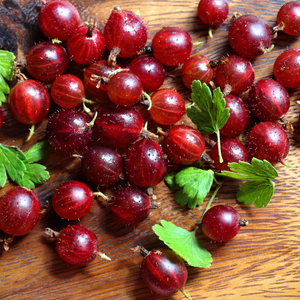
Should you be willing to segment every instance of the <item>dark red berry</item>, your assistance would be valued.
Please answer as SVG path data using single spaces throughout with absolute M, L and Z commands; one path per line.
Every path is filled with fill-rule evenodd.
M 247 225 L 247 221 L 241 218 L 237 211 L 231 207 L 227 205 L 217 205 L 210 208 L 205 214 L 202 220 L 201 227 L 203 232 L 206 237 L 214 241 L 221 242 L 225 242 L 235 237 L 238 233 L 240 229 L 240 226 L 244 226 Z
M 282 5 L 278 12 L 277 17 L 277 22 L 284 33 L 285 33 L 292 36 L 296 36 L 300 35 L 300 3 L 297 1 L 291 1 Z
M 285 87 L 288 88 L 300 88 L 300 49 L 287 49 L 276 58 L 273 68 L 274 75 L 277 81 Z
M 277 162 L 280 162 L 284 164 L 284 159 L 287 155 L 290 147 L 290 143 L 286 133 L 277 123 L 267 121 L 256 124 L 250 131 L 247 137 L 247 147 L 251 155 L 256 158 L 262 160 L 266 160 L 273 164 Z
M 121 10 L 119 6 L 114 6 L 114 7 L 108 19 L 104 29 L 104 34 L 107 48 L 111 52 L 110 59 L 114 64 L 116 56 L 125 57 L 130 57 L 136 55 L 145 45 L 147 41 L 148 33 L 147 25 L 143 19 L 138 15 L 131 11 L 127 10 Z
M 246 14 L 239 17 L 232 22 L 229 29 L 228 34 L 229 41 L 231 46 L 236 53 L 240 55 L 249 59 L 255 58 L 262 54 L 271 50 L 271 41 L 272 37 L 270 29 L 263 19 L 255 15 L 250 15 Z
M 138 76 L 130 72 L 123 71 L 117 73 L 110 77 L 107 86 L 107 93 L 109 98 L 114 104 L 119 105 L 125 107 L 134 105 L 140 101 L 143 93 L 143 86 L 141 81 Z
M 107 100 L 109 99 L 107 93 L 107 84 L 101 79 L 106 78 L 108 78 L 111 72 L 115 71 L 115 70 L 119 69 L 119 65 L 110 65 L 107 60 L 100 60 L 88 66 L 84 73 L 84 80 L 83 80 L 85 88 L 89 93 L 95 97 L 100 100 Z
M 63 260 L 70 264 L 78 266 L 85 266 L 95 259 L 98 254 L 99 248 L 99 243 L 97 238 L 91 230 L 86 227 L 79 225 L 69 225 L 59 232 L 56 242 L 56 248 L 59 255 Z
M 40 214 L 40 204 L 38 199 L 35 193 L 27 188 L 23 187 L 16 187 L 11 189 L 2 196 L 0 198 L 0 229 L 9 235 L 14 236 L 20 236 L 28 234 L 35 226 L 39 220 Z
M 34 125 L 38 123 L 44 119 L 47 115 L 50 107 L 50 98 L 49 94 L 42 84 L 35 80 L 28 79 L 20 82 L 13 87 L 10 92 L 9 99 L 10 110 L 15 118 L 20 122 L 24 124 Z
M 113 185 L 119 178 L 122 172 L 123 168 L 123 163 L 121 155 L 116 151 L 106 147 L 98 146 L 93 146 L 88 149 L 84 154 L 82 158 L 82 168 L 84 174 L 88 180 L 95 184 L 103 187 L 107 187 Z
M 139 189 L 134 187 L 124 187 L 117 191 L 112 197 L 110 202 L 110 206 L 114 214 L 118 220 L 126 225 L 135 225 L 145 220 L 148 216 L 150 212 L 150 201 L 148 195 Z
M 215 72 L 215 81 L 217 85 L 221 88 L 226 95 L 230 94 L 238 95 L 248 90 L 253 83 L 255 78 L 254 70 L 249 60 L 238 55 L 231 55 L 221 59 L 220 64 L 216 67 Z
M 141 274 L 144 281 L 150 289 L 152 291 L 160 295 L 167 296 L 173 295 L 177 291 L 182 289 L 186 282 L 187 281 L 188 273 L 187 269 L 183 260 L 171 250 L 165 249 L 159 248 L 161 249 L 155 249 L 148 253 L 147 255 L 143 260 L 141 266 Z
M 50 42 L 41 42 L 36 44 L 30 48 L 26 55 L 26 69 L 31 76 L 38 80 L 48 83 L 52 82 L 67 69 L 69 61 L 68 55 L 66 51 L 62 46 L 58 44 L 54 44 Z
M 234 95 L 229 95 L 224 97 L 226 103 L 225 108 L 229 108 L 230 115 L 227 121 L 224 126 L 220 129 L 220 134 L 227 137 L 236 137 L 242 133 L 247 127 L 249 123 L 249 112 L 246 105 L 241 98 L 238 97 Z
M 217 143 L 213 146 L 211 151 L 210 156 L 213 161 L 215 166 L 219 171 L 226 170 L 230 171 L 230 166 L 229 168 L 228 163 L 237 162 L 242 161 L 250 163 L 251 159 L 251 157 L 247 149 L 242 143 L 235 139 L 223 137 L 222 139 L 221 137 L 221 153 L 223 158 L 223 162 L 221 164 L 218 151 L 218 145 Z
M 138 139 L 143 128 L 143 119 L 141 114 L 136 108 L 132 107 L 124 107 L 116 106 L 112 104 L 106 104 L 98 107 L 97 111 L 97 116 L 93 128 L 93 140 L 98 143 L 104 146 L 120 149 L 121 148 L 127 148 L 134 142 Z
M 61 217 L 68 220 L 74 220 L 79 219 L 86 215 L 89 211 L 92 205 L 93 201 L 93 194 L 91 190 L 85 183 L 77 181 L 72 180 L 63 183 L 58 186 L 54 191 L 52 198 L 52 205 L 56 213 Z
M 229 4 L 227 0 L 200 0 L 197 11 L 198 11 L 198 15 L 202 22 L 203 22 L 208 25 L 213 26 L 217 26 L 221 24 L 227 19 L 229 12 Z
M 39 12 L 38 19 L 38 23 L 40 28 L 44 35 L 51 39 L 57 39 L 61 41 L 66 41 L 71 34 L 73 30 L 79 26 L 81 21 L 79 13 L 73 4 L 68 1 L 52 0 L 43 5 Z
M 188 32 L 180 28 L 176 27 L 164 27 L 155 34 L 152 40 L 152 45 L 153 53 L 154 57 L 158 59 L 163 65 L 172 66 L 177 66 L 185 62 L 186 59 L 191 55 L 193 46 L 192 40 Z
M 181 119 L 185 112 L 185 102 L 182 96 L 176 91 L 172 89 L 162 89 L 155 92 L 151 95 L 151 107 L 149 113 L 152 119 L 159 124 L 164 125 L 171 125 L 177 123 Z
M 134 143 L 127 153 L 125 161 L 125 169 L 129 180 L 136 185 L 142 187 L 149 187 L 154 186 L 163 180 L 166 174 L 167 170 L 167 161 L 166 156 L 160 146 L 155 142 L 151 140 L 146 139 L 142 139 Z
M 192 82 L 195 80 L 199 80 L 202 83 L 206 83 L 207 85 L 213 80 L 214 72 L 212 68 L 209 63 L 210 63 L 210 61 L 206 56 L 202 55 L 197 55 L 193 56 L 190 56 L 185 62 L 182 66 L 181 73 L 181 77 L 183 81 L 183 82 L 187 88 L 191 89 Z
M 290 99 L 288 94 L 285 88 L 278 82 L 270 78 L 266 78 L 260 80 L 253 84 L 250 90 L 248 95 L 247 102 L 252 113 L 262 121 L 277 121 L 281 117 L 285 115 L 288 111 L 290 106 Z
M 66 108 L 74 108 L 83 102 L 85 94 L 85 89 L 83 83 L 79 78 L 74 75 L 70 74 L 64 74 L 55 79 L 51 87 L 51 95 L 52 99 L 55 103 L 61 107 Z
M 132 73 L 139 77 L 142 83 L 143 87 L 143 91 L 147 93 L 151 93 L 159 89 L 163 83 L 165 79 L 166 74 L 164 66 L 156 58 L 148 56 L 142 56 L 136 58 L 130 63 L 128 67 Z
M 75 153 L 81 153 L 85 151 L 89 142 L 91 141 L 92 137 L 92 128 L 90 122 L 90 118 L 83 112 L 77 109 L 73 108 L 74 109 L 62 109 L 57 111 L 50 116 L 49 119 L 46 130 L 46 137 L 56 152 L 64 154 L 71 155 Z
M 81 26 L 75 29 L 72 33 L 67 42 L 67 49 L 71 59 L 75 61 L 76 63 L 81 64 L 90 64 L 100 59 L 105 49 L 105 41 L 104 37 L 100 31 L 92 25 L 86 26 Z
M 205 141 L 201 134 L 195 129 L 189 126 L 185 125 L 176 125 L 171 128 L 167 132 L 164 137 L 163 148 L 169 159 L 178 164 L 185 165 L 189 165 L 194 163 L 200 159 L 205 150 Z

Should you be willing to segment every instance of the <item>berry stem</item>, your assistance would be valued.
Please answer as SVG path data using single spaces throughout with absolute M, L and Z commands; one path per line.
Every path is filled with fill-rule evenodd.
M 92 120 L 90 121 L 92 122 L 87 123 L 87 126 L 90 127 L 94 126 L 94 123 L 97 117 L 98 113 L 97 110 L 94 115 Z
M 102 197 L 104 200 L 108 201 L 109 199 L 109 197 L 105 195 L 105 194 L 99 191 L 98 192 L 94 192 L 93 195 L 98 197 Z
M 29 134 L 26 140 L 27 143 L 29 140 L 30 140 L 34 133 L 35 127 L 34 123 L 30 128 L 29 130 Z
M 206 212 L 207 212 L 211 205 L 217 193 L 221 187 L 223 182 L 222 180 L 216 188 L 207 205 L 205 209 L 199 222 L 199 224 L 201 224 L 204 216 Z
M 142 94 L 147 100 L 143 101 L 143 104 L 145 104 L 149 105 L 147 110 L 149 111 L 151 109 L 152 105 L 152 103 L 150 95 L 143 91 Z
M 212 29 L 212 28 L 211 26 L 208 30 L 208 34 L 210 38 L 213 38 Z
M 121 68 L 117 69 L 113 71 L 110 73 L 109 72 L 108 79 L 109 79 L 116 74 L 120 72 L 127 71 L 131 71 L 127 68 Z
M 99 255 L 101 258 L 111 261 L 111 257 L 110 259 L 106 254 L 99 252 L 96 254 Z
M 192 299 L 188 293 L 184 291 L 183 287 L 181 290 L 180 288 L 180 290 L 186 298 L 187 298 L 191 300 L 192 300 Z

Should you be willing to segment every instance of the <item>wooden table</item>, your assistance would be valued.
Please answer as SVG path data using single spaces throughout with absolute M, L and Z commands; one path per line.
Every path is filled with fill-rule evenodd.
M 150 250 L 163 245 L 150 228 L 162 219 L 168 220 L 188 230 L 193 230 L 207 204 L 208 197 L 202 205 L 192 210 L 177 205 L 174 201 L 174 195 L 163 182 L 154 188 L 160 206 L 152 211 L 148 219 L 135 228 L 123 226 L 114 221 L 109 205 L 96 199 L 90 212 L 80 220 L 80 224 L 85 225 L 95 232 L 101 244 L 100 250 L 108 255 L 113 261 L 105 261 L 98 258 L 86 267 L 80 268 L 68 265 L 59 258 L 55 248 L 55 242 L 45 239 L 44 230 L 47 226 L 59 231 L 70 223 L 58 217 L 51 208 L 41 219 L 32 232 L 26 236 L 15 239 L 7 252 L 0 250 L 0 299 L 124 299 L 128 300 L 159 299 L 185 299 L 181 292 L 167 298 L 154 295 L 143 282 L 140 273 L 141 256 L 130 249 L 140 244 Z M 249 226 L 242 228 L 239 234 L 231 241 L 221 244 L 212 243 L 206 239 L 199 229 L 197 236 L 202 244 L 211 252 L 213 259 L 211 267 L 206 269 L 189 268 L 189 276 L 185 289 L 193 299 L 220 299 L 224 300 L 241 299 L 300 299 L 300 269 L 299 258 L 300 250 L 299 241 L 300 237 L 299 168 L 299 144 L 300 132 L 297 126 L 299 110 L 296 104 L 300 90 L 289 90 L 292 103 L 287 117 L 295 127 L 295 132 L 289 135 L 291 143 L 290 152 L 286 160 L 295 167 L 289 168 L 279 164 L 275 165 L 280 175 L 275 180 L 275 193 L 269 205 L 265 208 L 256 209 L 253 205 L 247 206 L 237 203 L 235 198 L 240 182 L 232 180 L 226 180 L 213 204 L 227 204 L 235 207 L 242 217 L 249 221 Z M 197 17 L 197 1 L 127 1 L 71 0 L 81 13 L 83 21 L 93 18 L 98 21 L 98 27 L 102 29 L 113 5 L 120 5 L 123 9 L 138 10 L 149 26 L 149 43 L 157 30 L 164 26 L 178 26 L 188 31 L 194 42 L 203 41 L 202 45 L 194 47 L 193 54 L 201 53 L 213 60 L 231 52 L 227 37 L 230 20 L 213 31 L 214 39 L 209 38 L 207 34 L 208 28 Z M 0 0 L 0 47 L 17 52 L 18 58 L 22 58 L 28 49 L 39 36 L 36 17 L 40 4 L 39 0 L 4 1 Z M 51 200 L 53 190 L 59 183 L 71 179 L 84 180 L 81 172 L 79 159 L 61 157 L 49 149 L 49 156 L 41 162 L 46 165 L 51 175 L 48 181 L 34 189 L 42 205 Z M 20 125 L 11 115 L 8 106 L 3 104 L 5 123 L 0 132 L 0 142 L 9 145 L 15 145 L 25 151 L 36 142 L 44 138 L 46 120 L 40 124 L 30 142 L 25 142 L 29 127 Z M 276 13 L 286 1 L 278 0 L 255 0 L 251 1 L 234 0 L 230 2 L 230 16 L 235 12 L 255 14 L 263 18 L 270 27 L 276 26 Z M 272 40 L 275 46 L 271 52 L 252 61 L 257 79 L 272 77 L 272 67 L 277 56 L 289 47 L 300 48 L 300 37 L 291 37 L 279 32 L 277 39 Z M 180 68 L 169 70 L 164 86 L 174 88 L 182 94 L 188 102 L 190 91 L 181 83 Z M 10 181 L 0 191 L 1 195 L 14 186 Z M 155 131 L 155 124 L 150 123 L 149 129 Z

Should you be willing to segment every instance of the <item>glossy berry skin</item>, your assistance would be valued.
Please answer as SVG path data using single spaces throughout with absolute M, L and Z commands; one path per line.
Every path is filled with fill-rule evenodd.
M 249 92 L 247 100 L 248 106 L 252 113 L 262 121 L 277 121 L 281 117 L 285 115 L 288 111 L 290 106 L 290 99 L 288 94 L 285 88 L 278 82 L 270 78 L 266 78 L 260 80 L 253 84 Z
M 95 259 L 98 253 L 99 249 L 99 243 L 97 238 L 91 230 L 86 227 L 79 225 L 69 225 L 59 232 L 56 242 L 56 248 L 59 255 L 63 260 L 70 264 L 78 266 L 85 266 Z
M 109 98 L 114 104 L 119 105 L 125 107 L 134 105 L 140 101 L 143 91 L 143 86 L 141 80 L 134 74 L 130 72 L 122 71 L 110 77 L 107 86 L 107 93 Z
M 93 194 L 91 190 L 85 183 L 73 180 L 62 183 L 56 188 L 52 196 L 52 205 L 56 213 L 62 218 L 69 220 L 76 220 L 81 218 L 86 215 L 89 211 L 92 205 L 93 201 Z
M 44 35 L 51 39 L 57 39 L 61 41 L 66 41 L 71 34 L 73 30 L 79 26 L 81 21 L 79 13 L 74 5 L 67 1 L 56 0 L 52 0 L 43 5 L 39 12 L 38 19 L 38 23 L 40 28 Z
M 181 77 L 185 86 L 190 89 L 193 81 L 198 80 L 202 83 L 206 83 L 207 85 L 213 80 L 214 72 L 211 66 L 209 65 L 210 61 L 206 56 L 202 55 L 194 55 L 196 56 L 191 56 L 186 60 L 182 66 L 181 71 Z
M 83 112 L 77 109 L 73 108 L 74 109 L 62 109 L 57 111 L 50 116 L 48 122 L 46 129 L 46 137 L 54 149 L 55 152 L 67 155 L 71 155 L 75 153 L 79 154 L 85 151 L 89 142 L 91 141 L 92 137 L 92 128 L 93 127 L 89 126 L 90 118 Z
M 117 106 L 113 104 L 105 104 L 100 106 L 97 110 L 97 116 L 93 128 L 93 141 L 101 145 L 109 147 L 115 149 L 120 149 L 129 147 L 130 145 L 138 139 L 143 128 L 143 119 L 141 113 L 136 108 L 132 107 L 125 107 Z
M 152 105 L 149 111 L 149 113 L 152 119 L 159 124 L 164 125 L 171 125 L 177 123 L 181 119 L 185 112 L 185 102 L 182 96 L 176 91 L 172 89 L 161 89 L 151 94 L 151 99 Z
M 229 168 L 228 163 L 237 162 L 242 161 L 250 163 L 251 159 L 251 157 L 247 149 L 242 143 L 237 140 L 233 138 L 229 138 L 223 137 L 221 139 L 221 152 L 223 160 L 222 164 L 219 159 L 218 148 L 217 142 L 214 146 L 213 145 L 210 155 L 211 158 L 214 162 L 215 167 L 220 171 L 225 170 L 230 171 L 230 166 Z
M 148 31 L 147 26 L 144 20 L 138 15 L 131 11 L 127 10 L 121 10 L 119 7 L 115 6 L 110 15 L 105 26 L 104 30 L 104 34 L 107 47 L 109 51 L 116 50 L 120 57 L 130 57 L 136 55 L 146 44 L 148 35 Z
M 105 49 L 105 40 L 103 34 L 96 28 L 89 28 L 85 26 L 80 26 L 74 30 L 70 36 L 67 41 L 67 50 L 69 54 L 71 59 L 75 61 L 76 63 L 85 65 L 86 64 L 90 64 L 95 62 L 100 59 Z
M 246 14 L 239 17 L 232 22 L 229 29 L 228 34 L 229 41 L 232 48 L 235 52 L 241 56 L 251 59 L 255 58 L 261 55 L 266 51 L 270 49 L 271 45 L 271 40 L 272 38 L 270 29 L 263 19 L 255 15 L 248 15 Z
M 191 54 L 193 45 L 192 40 L 189 34 L 184 30 L 180 28 L 176 27 L 164 27 L 155 34 L 152 40 L 152 45 L 153 53 L 154 57 L 158 59 L 163 65 L 172 66 L 177 66 L 185 62 L 185 61 Z
M 9 235 L 14 236 L 20 236 L 28 234 L 35 226 L 39 220 L 40 214 L 40 204 L 38 199 L 35 193 L 27 188 L 21 187 L 14 187 L 0 197 L 0 229 Z
M 255 78 L 254 70 L 249 60 L 238 55 L 229 55 L 221 60 L 220 64 L 216 67 L 215 72 L 215 81 L 216 85 L 220 87 L 225 94 L 232 93 L 230 94 L 238 95 L 248 90 L 253 83 Z
M 134 187 L 124 187 L 117 191 L 112 197 L 110 202 L 110 206 L 116 218 L 122 223 L 126 225 L 135 225 L 145 220 L 148 216 L 150 212 L 150 201 L 148 195 L 139 189 Z
M 26 69 L 29 74 L 36 79 L 45 83 L 50 83 L 52 82 L 67 69 L 69 61 L 68 55 L 65 49 L 61 45 L 57 44 L 53 44 L 50 42 L 41 42 L 32 46 L 29 50 L 26 55 Z
M 217 242 L 225 242 L 235 237 L 238 233 L 240 229 L 239 220 L 240 220 L 240 216 L 236 210 L 231 207 L 227 205 L 217 205 L 212 207 L 206 212 L 204 216 L 201 224 L 202 230 L 205 236 L 210 239 Z
M 166 156 L 160 146 L 155 142 L 151 140 L 146 139 L 142 139 L 134 143 L 127 153 L 125 161 L 125 168 L 129 181 L 140 187 L 149 187 L 154 186 L 163 180 L 166 174 L 167 170 L 167 161 Z
M 229 12 L 229 4 L 227 0 L 200 0 L 197 11 L 198 15 L 202 22 L 203 22 L 208 25 L 213 26 L 217 26 L 221 24 L 227 19 Z
M 161 248 L 152 250 L 143 260 L 141 266 L 141 274 L 144 281 L 151 291 L 160 295 L 164 296 L 168 296 L 172 295 L 179 290 L 182 289 L 186 282 L 187 281 L 188 273 L 187 269 L 183 260 L 172 251 L 168 249 Z
M 164 66 L 156 58 L 148 56 L 142 56 L 136 58 L 132 60 L 128 67 L 131 72 L 138 76 L 142 83 L 143 87 L 143 91 L 147 93 L 151 93 L 159 89 L 165 80 L 166 72 Z
M 83 80 L 84 86 L 87 92 L 88 92 L 95 97 L 100 100 L 107 100 L 109 99 L 107 93 L 107 84 L 105 84 L 99 79 L 102 78 L 108 78 L 110 73 L 120 68 L 119 67 L 116 63 L 116 65 L 108 64 L 108 60 L 98 60 L 97 62 L 90 64 L 87 68 L 84 73 L 84 78 Z M 92 78 L 95 76 L 99 78 L 98 80 Z
M 122 172 L 123 168 L 123 163 L 121 155 L 117 152 L 107 147 L 97 146 L 93 146 L 88 149 L 84 154 L 82 158 L 82 168 L 83 172 L 87 179 L 98 186 L 107 187 L 113 185 L 119 178 Z
M 11 89 L 9 97 L 9 103 L 10 109 L 14 117 L 21 123 L 26 124 L 32 125 L 38 123 L 44 119 L 47 115 L 49 111 L 50 105 L 50 98 L 49 94 L 42 84 L 35 80 L 27 79 L 29 80 L 22 81 L 17 84 Z
M 277 57 L 274 63 L 273 70 L 274 75 L 277 81 L 285 87 L 288 88 L 300 88 L 300 49 L 287 49 Z
M 201 134 L 195 129 L 189 126 L 185 125 L 175 125 L 168 130 L 164 137 L 163 148 L 169 159 L 178 164 L 183 165 L 189 165 L 194 163 L 200 159 L 205 150 L 205 141 Z
M 80 104 L 81 104 L 84 98 L 85 94 L 85 89 L 83 83 L 77 76 L 70 74 L 63 74 L 55 79 L 51 87 L 51 96 L 53 101 L 58 105 L 63 108 L 74 108 Z
M 222 136 L 231 137 L 236 137 L 240 135 L 247 127 L 249 123 L 249 112 L 247 107 L 243 100 L 237 96 L 233 95 L 229 95 L 224 97 L 226 104 L 225 103 L 225 108 L 229 108 L 230 110 L 229 111 L 230 115 L 227 121 L 224 126 L 220 129 L 220 133 Z
M 282 28 L 283 26 L 283 32 L 287 34 L 292 36 L 296 36 L 300 35 L 300 3 L 297 1 L 290 1 L 290 2 L 283 4 L 281 8 L 279 10 L 277 16 L 277 22 Z
M 287 155 L 290 147 L 290 143 L 286 133 L 277 123 L 266 121 L 257 124 L 252 128 L 248 134 L 247 139 L 247 147 L 251 156 L 255 157 L 261 160 L 266 160 L 273 164 L 280 162 L 284 164 L 284 159 Z

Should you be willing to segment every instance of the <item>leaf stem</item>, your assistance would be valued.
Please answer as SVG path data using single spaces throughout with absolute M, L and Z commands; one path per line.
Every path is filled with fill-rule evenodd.
M 199 224 L 201 224 L 204 216 L 206 212 L 207 212 L 211 205 L 217 193 L 221 187 L 223 182 L 224 181 L 221 181 L 215 190 L 205 209 L 199 222 Z
M 223 159 L 221 151 L 221 145 L 220 136 L 220 132 L 218 129 L 216 132 L 217 138 L 218 150 L 219 158 L 219 162 L 222 163 L 223 163 Z

